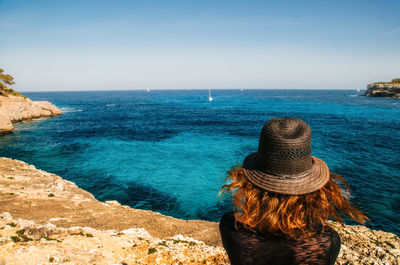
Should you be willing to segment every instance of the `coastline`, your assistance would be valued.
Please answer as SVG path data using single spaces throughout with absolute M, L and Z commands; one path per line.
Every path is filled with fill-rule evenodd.
M 54 262 L 68 264 L 230 264 L 222 245 L 217 223 L 199 220 L 182 220 L 151 211 L 136 209 L 123 205 L 116 201 L 100 202 L 90 193 L 78 187 L 72 182 L 63 179 L 59 176 L 38 169 L 21 161 L 0 157 L 0 264 L 50 264 Z M 341 237 L 342 245 L 336 264 L 399 264 L 397 258 L 400 254 L 400 238 L 396 235 L 388 232 L 371 230 L 363 226 L 343 226 L 329 221 L 330 226 L 334 227 Z M 61 111 L 48 101 L 32 101 L 27 98 L 10 96 L 0 98 L 0 134 L 13 131 L 12 124 L 21 121 L 60 115 Z
M 62 114 L 61 110 L 54 105 L 47 101 L 33 101 L 28 98 L 21 97 L 15 96 L 0 96 L 0 134 L 8 133 L 13 131 L 13 127 L 12 124 L 17 122 L 34 119 L 42 117 L 47 117 L 56 116 Z
M 99 202 L 92 194 L 79 188 L 73 183 L 53 174 L 38 169 L 21 161 L 0 157 L 0 229 L 0 262 L 10 263 L 28 261 L 28 264 L 59 262 L 70 264 L 80 264 L 89 263 L 106 264 L 112 262 L 122 264 L 169 264 L 173 263 L 192 264 L 228 264 L 228 259 L 222 247 L 218 229 L 218 223 L 198 220 L 182 220 L 145 210 L 134 209 L 120 204 L 116 201 Z M 378 264 L 399 264 L 397 258 L 400 254 L 400 238 L 392 233 L 371 230 L 363 226 L 351 226 L 341 227 L 338 223 L 329 222 L 336 229 L 341 237 L 342 245 L 337 264 L 363 264 L 371 262 Z
M 396 98 L 400 98 L 400 84 L 396 83 L 372 83 L 367 85 L 367 90 L 366 90 L 364 95 L 370 97 L 381 97 Z

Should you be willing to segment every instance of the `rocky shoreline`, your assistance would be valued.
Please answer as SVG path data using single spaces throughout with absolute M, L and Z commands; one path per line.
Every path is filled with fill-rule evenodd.
M 73 183 L 53 174 L 38 169 L 21 161 L 0 157 L 0 264 L 168 264 L 229 264 L 226 254 L 221 245 L 218 229 L 218 223 L 195 220 L 190 221 L 173 218 L 149 211 L 135 209 L 122 205 L 115 201 L 100 202 L 91 194 L 79 188 Z M 344 227 L 332 222 L 331 226 L 335 227 L 341 237 L 342 245 L 337 264 L 399 264 L 400 248 L 400 238 L 392 233 L 371 230 L 363 226 L 348 226 Z
M 373 83 L 367 85 L 367 89 L 365 93 L 365 96 L 376 97 L 383 97 L 400 98 L 400 84 L 382 83 Z
M 62 112 L 54 105 L 47 101 L 33 101 L 28 98 L 17 96 L 0 96 L 0 134 L 8 133 L 13 130 L 12 124 L 20 121 L 29 120 L 42 117 L 47 117 L 60 115 Z

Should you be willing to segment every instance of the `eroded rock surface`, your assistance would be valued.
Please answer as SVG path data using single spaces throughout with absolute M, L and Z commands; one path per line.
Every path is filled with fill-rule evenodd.
M 47 101 L 33 101 L 27 98 L 14 96 L 0 96 L 0 133 L 4 133 L 9 132 L 13 130 L 12 123 L 43 117 L 47 117 L 59 115 L 62 113 L 56 106 Z
M 383 84 L 378 83 L 374 83 L 372 84 L 368 84 L 367 86 L 367 90 L 365 93 L 366 96 L 375 97 L 385 97 L 400 98 L 400 84 L 387 84 L 383 83 Z
M 115 201 L 105 202 L 97 201 L 93 195 L 77 187 L 74 183 L 67 181 L 56 175 L 40 170 L 23 162 L 6 158 L 0 158 L 0 264 L 149 264 L 228 264 L 228 259 L 221 245 L 218 229 L 218 223 L 195 220 L 188 221 L 177 219 L 152 212 L 130 208 Z M 350 226 L 342 227 L 335 223 L 331 223 L 341 236 L 342 245 L 337 264 L 399 264 L 400 250 L 400 238 L 392 233 L 371 230 L 363 226 Z
M 0 228 L 2 228 L 0 239 L 0 263 L 13 264 L 124 264 L 230 264 L 223 247 L 207 245 L 203 242 L 181 235 L 176 235 L 167 239 L 154 238 L 144 228 L 132 228 L 120 231 L 110 230 L 99 230 L 88 227 L 77 227 L 61 228 L 51 224 L 38 225 L 33 222 L 20 219 L 16 220 L 8 213 L 0 214 Z

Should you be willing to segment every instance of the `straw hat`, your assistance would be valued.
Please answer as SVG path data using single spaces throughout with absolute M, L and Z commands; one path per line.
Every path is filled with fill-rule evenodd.
M 264 190 L 282 194 L 300 195 L 312 192 L 321 188 L 328 182 L 330 175 L 328 166 L 322 160 L 311 155 L 311 129 L 304 121 L 294 118 L 273 118 L 266 123 L 262 129 L 258 147 L 258 152 L 248 155 L 245 159 L 243 165 L 245 175 L 251 183 Z

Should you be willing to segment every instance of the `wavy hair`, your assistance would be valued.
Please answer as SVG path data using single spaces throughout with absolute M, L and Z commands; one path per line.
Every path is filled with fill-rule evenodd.
M 352 219 L 360 223 L 364 223 L 368 218 L 359 210 L 352 205 L 347 198 L 349 197 L 349 187 L 344 178 L 339 175 L 332 172 L 329 180 L 327 184 L 319 190 L 303 195 L 291 195 L 279 194 L 263 190 L 255 186 L 245 178 L 243 167 L 237 166 L 228 171 L 227 181 L 232 182 L 223 186 L 220 192 L 221 197 L 227 192 L 232 191 L 233 193 L 232 197 L 234 205 L 239 212 L 240 218 L 240 222 L 248 229 L 256 229 L 262 233 L 267 233 L 277 235 L 282 235 L 294 238 L 301 236 L 309 237 L 324 230 L 327 219 L 332 218 L 344 225 L 343 220 L 338 211 L 343 213 Z M 341 181 L 346 187 L 346 196 L 343 195 L 339 185 L 334 181 Z

